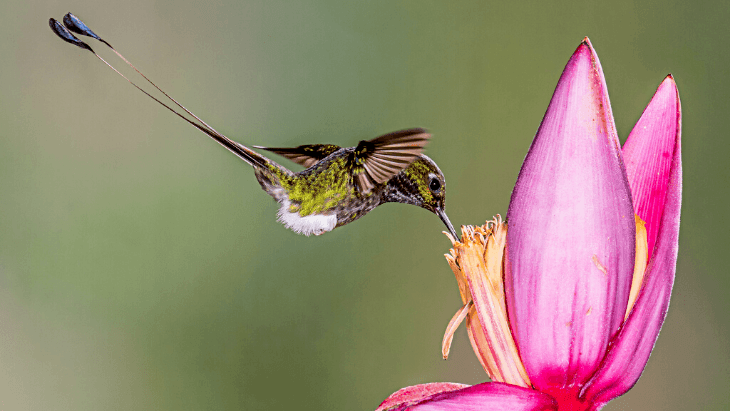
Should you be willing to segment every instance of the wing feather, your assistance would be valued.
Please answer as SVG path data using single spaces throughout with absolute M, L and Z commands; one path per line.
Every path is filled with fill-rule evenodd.
M 400 172 L 418 158 L 431 136 L 425 129 L 415 128 L 390 133 L 367 141 L 361 141 L 353 153 L 355 164 L 361 164 L 363 169 L 361 173 L 356 175 L 356 181 L 360 189 L 364 192 L 371 190 L 375 185 L 384 183 Z
M 340 149 L 341 147 L 331 144 L 314 144 L 310 145 L 303 145 L 293 148 L 276 148 L 257 146 L 253 146 L 256 148 L 266 150 L 275 153 L 307 168 L 308 168 L 315 164 L 329 155 Z

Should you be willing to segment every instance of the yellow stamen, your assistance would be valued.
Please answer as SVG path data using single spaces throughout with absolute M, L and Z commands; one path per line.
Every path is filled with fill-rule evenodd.
M 625 318 L 627 318 L 637 298 L 642 285 L 645 272 L 648 261 L 648 238 L 645 223 L 638 215 L 635 215 L 636 229 L 636 241 L 635 264 L 631 287 Z
M 466 314 L 467 328 L 472 345 L 477 353 L 481 363 L 492 380 L 527 387 L 531 385 L 521 360 L 510 329 L 506 308 L 503 279 L 503 260 L 507 229 L 507 224 L 499 216 L 480 227 L 462 226 L 462 242 L 452 239 L 453 248 L 446 258 L 456 277 L 464 305 L 450 323 L 444 338 L 443 353 L 447 356 L 454 330 L 463 319 L 464 310 L 469 312 Z

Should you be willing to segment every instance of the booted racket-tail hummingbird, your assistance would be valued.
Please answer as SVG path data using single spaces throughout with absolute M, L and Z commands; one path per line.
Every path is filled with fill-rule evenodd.
M 437 164 L 421 152 L 431 136 L 425 129 L 415 128 L 394 132 L 369 140 L 360 141 L 356 147 L 343 148 L 332 144 L 303 145 L 293 148 L 273 148 L 253 146 L 282 156 L 305 167 L 303 171 L 293 172 L 245 146 L 232 140 L 218 132 L 171 97 L 151 81 L 107 42 L 97 35 L 73 14 L 67 13 L 63 19 L 63 25 L 51 17 L 49 26 L 63 40 L 89 51 L 140 91 L 210 137 L 253 167 L 255 176 L 263 189 L 279 203 L 278 220 L 291 230 L 304 235 L 319 235 L 358 219 L 379 205 L 389 202 L 395 202 L 419 206 L 438 215 L 454 238 L 459 238 L 445 213 L 445 179 Z M 74 36 L 71 32 L 91 37 L 107 46 L 148 82 L 194 120 L 190 119 L 142 89 L 101 57 L 86 43 Z

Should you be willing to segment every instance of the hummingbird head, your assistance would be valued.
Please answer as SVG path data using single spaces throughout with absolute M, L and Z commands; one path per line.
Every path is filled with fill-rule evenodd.
M 403 170 L 388 181 L 386 197 L 386 201 L 398 202 L 415 205 L 426 209 L 439 216 L 455 239 L 459 238 L 445 212 L 445 177 L 435 162 L 425 155 L 421 154 L 418 158 Z

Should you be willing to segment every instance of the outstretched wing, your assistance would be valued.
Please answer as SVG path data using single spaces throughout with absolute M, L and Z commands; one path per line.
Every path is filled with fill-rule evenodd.
M 339 146 L 331 144 L 313 144 L 311 145 L 303 145 L 293 148 L 273 148 L 258 146 L 253 146 L 254 148 L 266 150 L 275 153 L 307 168 L 311 167 L 314 164 L 341 148 Z
M 361 141 L 353 152 L 355 179 L 362 192 L 370 191 L 377 184 L 381 184 L 386 182 L 413 162 L 421 154 L 431 135 L 425 129 L 415 128 L 390 133 L 368 141 Z

